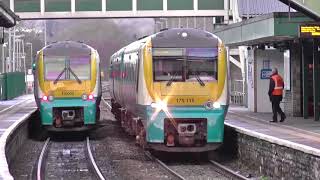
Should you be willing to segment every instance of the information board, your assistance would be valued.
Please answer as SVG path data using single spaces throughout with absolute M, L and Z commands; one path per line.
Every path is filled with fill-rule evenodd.
M 320 36 L 320 24 L 309 24 L 305 25 L 300 25 L 299 32 L 299 37 L 306 38 L 319 38 Z

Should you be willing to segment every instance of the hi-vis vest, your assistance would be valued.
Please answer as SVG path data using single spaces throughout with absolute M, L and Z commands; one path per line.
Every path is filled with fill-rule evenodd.
M 275 83 L 275 86 L 273 92 L 272 90 L 272 95 L 282 95 L 283 93 L 283 84 L 284 86 L 283 80 L 280 75 L 276 74 L 277 75 L 274 75 L 271 77 Z

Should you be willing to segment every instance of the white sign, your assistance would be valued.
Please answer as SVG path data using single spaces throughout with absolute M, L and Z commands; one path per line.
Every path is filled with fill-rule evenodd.
M 31 74 L 30 76 L 28 73 L 27 78 L 27 82 L 33 82 L 34 80 L 34 76 Z
M 284 52 L 284 86 L 285 84 L 284 89 L 286 90 L 290 90 L 291 84 L 291 80 L 290 82 L 291 76 L 291 72 L 290 67 L 291 69 L 290 62 L 290 52 L 291 51 L 287 50 L 285 51 Z

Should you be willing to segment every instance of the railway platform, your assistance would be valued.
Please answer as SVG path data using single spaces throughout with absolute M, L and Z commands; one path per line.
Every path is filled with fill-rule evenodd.
M 33 95 L 24 95 L 16 98 L 12 100 L 2 101 L 0 101 L 0 136 L 14 123 L 26 114 L 27 114 L 31 111 L 33 111 L 36 107 Z
M 238 106 L 230 106 L 225 122 L 226 132 L 230 134 L 234 134 L 231 141 L 228 137 L 224 140 L 231 144 L 237 141 L 237 153 L 241 162 L 242 163 L 249 164 L 259 168 L 261 173 L 274 179 L 319 179 L 320 177 L 318 169 L 320 164 L 320 122 L 316 121 L 312 118 L 308 119 L 303 119 L 303 117 L 287 117 L 285 121 L 276 123 L 269 122 L 272 118 L 272 113 L 257 113 L 249 112 L 247 108 Z
M 257 113 L 249 112 L 246 107 L 235 106 L 231 106 L 228 113 L 225 123 L 229 125 L 243 130 L 248 130 L 248 132 L 256 133 L 255 137 L 259 134 L 265 138 L 271 140 L 272 138 L 275 142 L 282 141 L 291 144 L 292 148 L 297 148 L 302 150 L 311 149 L 318 150 L 317 155 L 320 155 L 320 121 L 314 121 L 313 118 L 305 119 L 302 117 L 287 117 L 285 121 L 280 123 L 281 122 L 273 123 L 269 122 L 272 118 L 272 113 Z
M 24 95 L 16 98 L 12 100 L 4 101 L 0 101 L 0 179 L 5 179 L 8 177 L 10 177 L 8 167 L 8 161 L 12 157 L 6 157 L 6 151 L 10 150 L 11 151 L 16 151 L 15 147 L 9 142 L 23 143 L 23 138 L 20 137 L 20 141 L 10 141 L 14 138 L 19 138 L 18 136 L 12 136 L 12 132 L 18 128 L 36 109 L 36 106 L 33 95 Z M 13 152 L 8 154 L 14 155 L 15 153 Z

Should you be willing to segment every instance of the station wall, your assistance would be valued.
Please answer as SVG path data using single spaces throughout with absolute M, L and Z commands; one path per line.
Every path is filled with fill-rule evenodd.
M 270 49 L 266 50 L 256 49 L 248 53 L 248 93 L 248 107 L 250 111 L 257 112 L 272 112 L 272 109 L 268 94 L 269 86 L 269 79 L 260 74 L 267 71 L 267 69 L 271 69 L 277 66 L 279 74 L 283 77 L 284 75 L 284 54 L 277 49 Z M 283 103 L 281 103 L 281 107 L 283 108 Z M 254 101 L 256 97 L 256 102 Z

